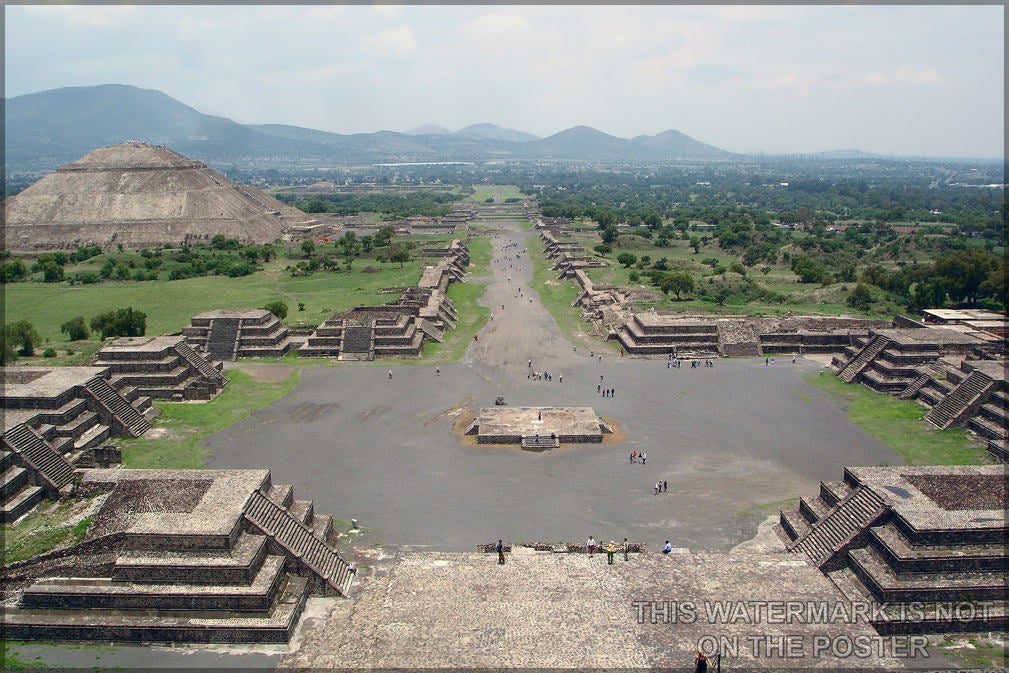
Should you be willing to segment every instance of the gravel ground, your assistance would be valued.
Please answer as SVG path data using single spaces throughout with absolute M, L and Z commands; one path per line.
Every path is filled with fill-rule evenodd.
M 767 505 L 817 491 L 819 479 L 838 479 L 845 464 L 901 464 L 898 454 L 851 424 L 836 399 L 806 383 L 800 375 L 820 369 L 819 362 L 802 359 L 792 366 L 786 358 L 767 368 L 762 358 L 717 360 L 714 367 L 667 369 L 664 360 L 621 359 L 608 350 L 599 361 L 593 341 L 571 344 L 530 289 L 533 268 L 523 250 L 531 234 L 513 226 L 494 235 L 494 260 L 484 302 L 495 314 L 458 364 L 440 367 L 392 365 L 393 379 L 387 378 L 387 366 L 351 364 L 303 370 L 302 381 L 291 394 L 226 430 L 204 438 L 208 468 L 271 468 L 274 483 L 294 483 L 296 497 L 314 499 L 316 511 L 333 513 L 339 519 L 357 518 L 369 531 L 364 540 L 444 551 L 467 551 L 500 537 L 517 542 L 630 538 L 653 547 L 670 538 L 677 547 L 723 551 L 752 536 L 762 518 L 777 508 Z M 616 421 L 627 440 L 623 444 L 569 445 L 547 452 L 525 452 L 514 446 L 475 446 L 453 433 L 453 420 L 493 403 L 499 394 L 511 405 L 593 406 L 597 414 Z M 527 379 L 530 369 L 554 374 L 551 382 Z M 630 451 L 646 452 L 647 464 L 630 464 Z M 668 481 L 668 492 L 654 495 L 653 484 Z M 597 387 L 616 389 L 613 398 L 598 395 Z

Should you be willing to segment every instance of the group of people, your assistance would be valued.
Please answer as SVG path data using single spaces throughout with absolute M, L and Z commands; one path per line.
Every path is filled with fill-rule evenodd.
M 548 371 L 541 372 L 531 371 L 527 375 L 527 379 L 535 380 L 540 381 L 553 381 L 553 374 Z M 559 382 L 563 384 L 563 375 L 559 375 Z
M 614 554 L 620 549 L 623 553 L 624 561 L 629 561 L 630 544 L 625 536 L 622 544 L 619 548 L 612 539 L 607 545 L 600 547 L 595 540 L 593 536 L 589 536 L 586 544 L 590 559 L 594 554 L 598 546 L 607 554 L 607 561 L 609 565 L 614 565 Z
M 635 463 L 640 461 L 641 464 L 645 464 L 646 458 L 646 453 L 643 451 L 639 453 L 637 450 L 632 450 L 630 457 L 630 462 Z
M 602 397 L 614 397 L 615 389 L 611 388 L 602 389 L 601 386 L 597 386 L 597 392 L 601 393 Z
M 691 368 L 696 368 L 700 367 L 702 362 L 704 367 L 713 367 L 714 365 L 713 361 L 709 359 L 706 359 L 702 361 L 698 360 L 691 360 Z
M 660 492 L 668 492 L 668 484 L 666 480 L 657 481 L 654 486 L 654 494 L 658 494 Z

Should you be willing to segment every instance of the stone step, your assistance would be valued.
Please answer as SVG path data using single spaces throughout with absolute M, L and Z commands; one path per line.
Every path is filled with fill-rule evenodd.
M 44 478 L 57 490 L 72 481 L 74 477 L 74 471 L 71 465 L 58 453 L 51 448 L 33 431 L 27 425 L 23 424 L 10 429 L 3 434 L 3 439 L 9 447 L 16 451 L 27 464 Z
M 944 548 L 917 548 L 912 546 L 892 522 L 882 526 L 874 526 L 869 529 L 871 543 L 876 553 L 896 574 L 923 573 L 969 572 L 977 571 L 994 572 L 1003 572 L 1009 568 L 1009 560 L 1002 545 L 951 546 Z
M 178 612 L 151 613 L 147 612 L 40 610 L 5 608 L 4 615 L 5 638 L 25 640 L 93 640 L 126 642 L 246 643 L 287 643 L 292 636 L 308 595 L 308 581 L 304 578 L 290 575 L 270 612 L 219 616 Z
M 138 437 L 151 428 L 150 424 L 144 416 L 131 405 L 104 379 L 100 377 L 94 377 L 85 384 L 84 388 L 91 393 L 94 399 L 108 410 L 110 414 L 120 422 L 132 436 Z
M 120 582 L 107 578 L 48 578 L 34 583 L 23 591 L 20 601 L 21 607 L 37 609 L 118 610 L 155 610 L 221 612 L 264 612 L 270 610 L 284 577 L 285 556 L 267 556 L 250 584 L 200 584 L 178 583 L 164 584 Z
M 155 583 L 178 582 L 192 584 L 250 584 L 259 571 L 266 557 L 266 536 L 242 533 L 232 549 L 190 552 L 180 551 L 123 550 L 117 555 L 111 579 L 118 582 Z
M 95 424 L 86 432 L 76 439 L 73 444 L 73 450 L 78 451 L 89 449 L 100 444 L 110 437 L 110 428 L 102 424 Z
M 11 465 L 2 473 L 2 490 L 0 490 L 5 503 L 10 497 L 22 490 L 29 483 L 29 472 L 20 466 L 15 465 Z
M 0 509 L 0 522 L 5 523 L 12 523 L 39 504 L 45 498 L 45 493 L 41 487 L 29 485 L 26 485 L 23 489 L 14 494 L 11 498 L 5 500 L 2 504 L 2 509 Z
M 879 601 L 986 601 L 1003 600 L 1005 596 L 1005 574 L 1000 572 L 973 572 L 917 573 L 909 575 L 898 575 L 870 548 L 848 549 L 848 561 L 853 572 Z
M 294 500 L 294 492 L 293 485 L 289 484 L 273 484 L 266 496 L 280 507 L 286 509 L 290 507 Z
M 311 524 L 314 513 L 314 504 L 312 500 L 294 500 L 288 509 L 289 513 L 298 521 L 311 527 Z
M 789 511 L 783 510 L 779 512 L 779 522 L 787 536 L 794 541 L 804 536 L 810 529 L 809 522 L 796 511 Z

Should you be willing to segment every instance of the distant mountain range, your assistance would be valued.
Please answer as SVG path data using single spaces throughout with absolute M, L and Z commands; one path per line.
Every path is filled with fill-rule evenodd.
M 243 125 L 223 117 L 206 115 L 157 90 L 115 84 L 64 88 L 13 97 L 5 101 L 5 165 L 7 172 L 50 171 L 98 148 L 133 140 L 164 145 L 184 155 L 217 166 L 254 164 L 260 167 L 303 165 L 335 166 L 403 162 L 511 160 L 562 160 L 612 162 L 659 162 L 686 159 L 728 159 L 737 156 L 672 130 L 655 135 L 623 139 L 581 125 L 544 138 L 490 124 L 476 124 L 454 132 L 430 124 L 402 134 L 390 131 L 345 135 L 281 124 Z

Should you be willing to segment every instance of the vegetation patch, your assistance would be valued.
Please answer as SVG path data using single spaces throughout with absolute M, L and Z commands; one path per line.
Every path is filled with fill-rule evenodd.
M 54 508 L 43 506 L 28 514 L 14 525 L 5 525 L 1 527 L 4 543 L 4 564 L 9 564 L 60 548 L 68 547 L 77 544 L 83 539 L 92 520 L 92 516 L 81 516 L 90 504 L 90 499 L 86 501 L 63 503 Z
M 204 436 L 222 430 L 288 394 L 300 380 L 300 366 L 294 366 L 283 380 L 262 380 L 241 369 L 227 370 L 229 382 L 220 395 L 211 401 L 203 403 L 179 403 L 157 402 L 161 414 L 154 424 L 154 429 L 162 429 L 161 438 L 142 437 L 123 441 L 123 467 L 158 469 L 199 469 L 205 467 L 201 459 L 204 452 L 197 444 Z
M 821 376 L 814 373 L 807 374 L 804 378 L 810 383 L 841 398 L 848 403 L 847 413 L 850 420 L 865 431 L 893 448 L 909 465 L 949 465 L 986 464 L 991 462 L 986 451 L 964 430 L 956 428 L 941 431 L 929 427 L 924 420 L 925 410 L 916 403 L 888 395 L 876 393 L 859 384 L 845 384 L 832 373 L 828 372 Z

